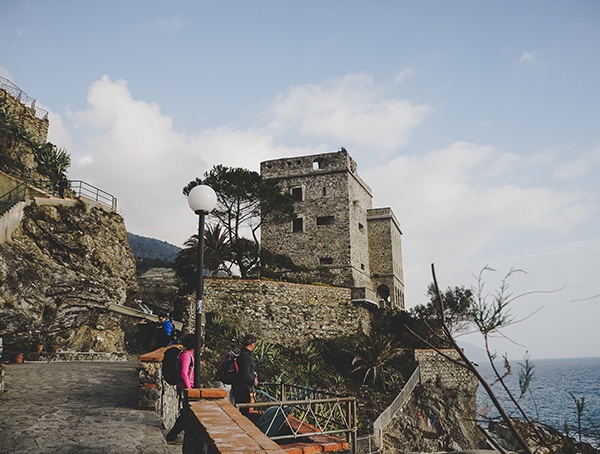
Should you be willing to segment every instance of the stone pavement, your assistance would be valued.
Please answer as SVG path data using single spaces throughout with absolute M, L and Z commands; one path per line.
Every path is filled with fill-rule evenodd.
M 138 361 L 118 361 L 112 362 L 83 361 L 79 362 L 45 362 L 6 365 L 5 392 L 0 393 L 0 453 L 53 453 L 114 454 L 126 453 L 167 454 L 182 452 L 182 445 L 168 445 L 164 440 L 165 431 L 161 427 L 158 416 L 155 412 L 136 409 L 139 383 L 138 378 Z

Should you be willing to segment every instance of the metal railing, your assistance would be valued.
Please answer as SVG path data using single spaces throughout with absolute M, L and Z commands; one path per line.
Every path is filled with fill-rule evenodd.
M 10 191 L 5 194 L 0 196 L 0 214 L 4 213 L 19 201 L 24 201 L 28 199 L 29 188 L 33 188 L 43 192 L 51 193 L 57 195 L 59 192 L 57 185 L 50 180 L 30 180 L 21 183 Z M 112 211 L 117 211 L 117 199 L 111 194 L 81 180 L 67 180 L 64 189 L 64 194 L 77 198 L 84 198 L 101 204 L 110 207 Z
M 416 386 L 421 382 L 420 369 L 418 365 L 417 367 L 401 391 L 394 400 L 379 416 L 373 423 L 373 434 L 370 438 L 369 443 L 370 445 L 372 439 L 377 442 L 379 446 L 378 450 L 382 449 L 382 441 L 383 431 L 388 424 L 394 419 L 397 414 L 408 402 Z
M 111 194 L 96 187 L 81 180 L 68 180 L 68 189 L 74 193 L 76 197 L 83 197 L 110 207 L 115 212 L 117 208 L 117 199 Z
M 239 408 L 252 408 L 262 414 L 261 419 L 258 423 L 260 429 L 274 440 L 289 439 L 319 435 L 328 435 L 344 437 L 354 452 L 357 428 L 356 405 L 356 397 L 342 396 L 312 388 L 303 388 L 296 385 L 261 383 L 260 387 L 255 388 L 255 402 L 247 404 L 235 404 Z
M 0 196 L 0 215 L 2 215 L 16 204 L 27 199 L 27 195 L 28 187 L 26 183 L 21 183 L 6 193 Z
M 379 454 L 381 451 L 381 444 L 380 435 L 371 434 L 361 437 L 357 437 L 356 442 L 356 449 L 355 454 Z
M 0 77 L 0 89 L 5 91 L 20 102 L 25 106 L 34 109 L 36 117 L 44 120 L 48 120 L 48 111 L 40 108 L 35 105 L 36 100 L 28 95 L 11 81 L 1 76 Z
M 404 407 L 411 395 L 414 389 L 420 382 L 420 369 L 418 365 L 417 367 L 398 395 L 394 400 L 380 415 L 373 424 L 374 432 L 377 430 L 383 430 L 392 420 L 400 410 Z

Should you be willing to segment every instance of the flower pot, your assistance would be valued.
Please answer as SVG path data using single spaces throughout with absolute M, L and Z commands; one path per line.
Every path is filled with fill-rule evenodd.
M 34 345 L 34 351 L 37 353 L 41 353 L 44 349 L 45 345 L 43 344 L 38 344 Z
M 17 363 L 18 364 L 23 363 L 24 359 L 24 353 L 17 353 L 13 354 L 13 363 Z
M 54 344 L 47 346 L 48 351 L 54 353 L 56 353 L 58 350 L 58 345 Z

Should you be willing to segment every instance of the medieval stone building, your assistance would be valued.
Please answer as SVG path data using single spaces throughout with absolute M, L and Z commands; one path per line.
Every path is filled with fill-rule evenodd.
M 263 218 L 261 233 L 261 241 L 264 248 L 274 253 L 287 255 L 297 264 L 312 270 L 327 269 L 330 273 L 330 284 L 352 288 L 352 299 L 358 302 L 366 302 L 389 307 L 404 308 L 404 288 L 400 226 L 390 207 L 372 209 L 372 190 L 358 175 L 355 162 L 346 150 L 336 152 L 272 160 L 261 163 L 261 174 L 264 179 L 277 181 L 280 186 L 291 193 L 295 201 L 296 218 L 288 225 Z

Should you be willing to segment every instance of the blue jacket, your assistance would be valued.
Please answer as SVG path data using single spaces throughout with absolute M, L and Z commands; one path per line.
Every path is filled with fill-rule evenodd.
M 170 319 L 166 319 L 165 321 L 161 322 L 161 325 L 157 332 L 155 345 L 154 348 L 158 348 L 172 345 L 172 336 L 174 329 L 174 327 Z

